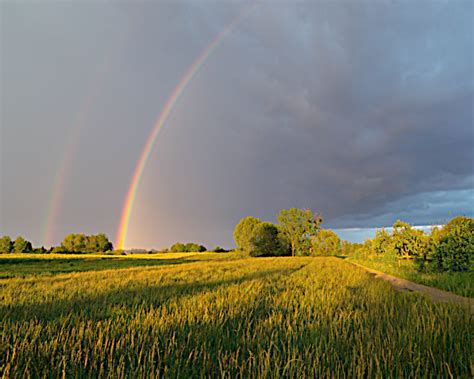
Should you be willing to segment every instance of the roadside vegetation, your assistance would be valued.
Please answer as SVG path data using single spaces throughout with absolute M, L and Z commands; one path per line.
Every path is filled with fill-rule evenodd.
M 391 233 L 383 229 L 378 231 L 374 239 L 366 241 L 363 245 L 357 246 L 349 257 L 353 261 L 373 269 L 377 270 L 422 284 L 450 291 L 463 296 L 474 297 L 474 219 L 465 217 L 455 217 L 441 229 L 434 228 L 431 235 L 426 235 L 422 231 L 412 228 L 409 224 L 399 221 L 394 224 Z
M 102 270 L 85 269 L 81 272 L 40 275 L 32 270 L 28 276 L 0 279 L 0 377 L 125 377 L 328 377 L 337 374 L 343 377 L 471 377 L 471 348 L 469 310 L 450 304 L 434 304 L 421 295 L 394 292 L 388 283 L 374 279 L 362 269 L 334 257 L 300 257 L 240 258 L 242 254 L 189 254 L 170 253 L 156 255 L 160 265 L 150 265 L 153 255 L 105 257 L 104 261 L 119 265 L 125 262 L 145 260 L 144 265 Z M 37 261 L 31 266 L 56 259 L 78 260 L 83 264 L 94 257 L 54 255 L 22 255 Z M 22 256 L 1 256 L 0 261 Z

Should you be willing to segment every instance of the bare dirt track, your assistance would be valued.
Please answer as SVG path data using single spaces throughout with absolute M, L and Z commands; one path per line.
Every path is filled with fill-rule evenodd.
M 354 262 L 349 262 L 352 264 L 365 270 L 374 276 L 375 278 L 384 280 L 390 283 L 395 290 L 403 292 L 417 292 L 425 295 L 435 302 L 454 303 L 469 307 L 471 316 L 474 315 L 474 299 L 457 295 L 450 292 L 427 286 L 396 277 L 376 270 L 371 269 Z

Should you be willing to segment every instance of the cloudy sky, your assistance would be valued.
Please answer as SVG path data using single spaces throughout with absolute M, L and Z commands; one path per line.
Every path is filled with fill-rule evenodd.
M 247 13 L 215 49 L 181 95 L 158 138 L 138 191 L 127 240 L 127 247 L 165 247 L 177 240 L 231 246 L 233 226 L 244 216 L 251 215 L 272 221 L 281 208 L 305 207 L 322 213 L 329 228 L 359 228 L 390 225 L 399 217 L 415 225 L 440 224 L 458 214 L 474 216 L 474 28 L 474 3 L 470 1 L 370 1 L 281 2 L 177 1 L 0 2 L 1 21 L 1 133 L 0 234 L 23 235 L 37 244 L 43 244 L 47 234 L 57 244 L 67 232 L 104 233 L 115 239 L 128 186 L 146 140 L 164 104 L 186 71 L 212 40 L 241 12 Z

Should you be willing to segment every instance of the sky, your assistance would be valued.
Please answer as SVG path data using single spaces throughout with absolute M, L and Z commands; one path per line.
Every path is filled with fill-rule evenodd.
M 126 247 L 163 248 L 177 241 L 195 241 L 210 246 L 232 246 L 232 231 L 240 218 L 250 215 L 274 222 L 280 208 L 306 207 L 323 215 L 326 227 L 341 229 L 344 238 L 356 240 L 373 232 L 373 227 L 390 226 L 398 217 L 414 225 L 442 224 L 457 215 L 474 216 L 474 3 L 470 1 L 318 1 L 302 2 L 268 1 L 193 1 L 0 2 L 1 135 L 0 146 L 0 234 L 23 235 L 38 246 L 48 240 L 57 245 L 68 232 L 105 233 L 115 241 L 128 188 L 145 142 L 169 96 L 196 58 L 242 11 L 245 15 L 219 43 L 181 94 L 156 141 L 137 192 L 126 241 Z

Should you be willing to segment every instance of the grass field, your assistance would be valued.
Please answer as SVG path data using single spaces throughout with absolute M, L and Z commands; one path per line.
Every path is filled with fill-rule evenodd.
M 348 259 L 366 267 L 418 283 L 452 292 L 462 296 L 470 297 L 474 298 L 474 272 L 419 272 L 416 267 L 413 261 L 409 260 L 399 260 L 392 257 L 377 256 L 373 255 L 369 256 L 365 255 L 361 257 L 354 256 Z
M 468 310 L 447 304 L 433 304 L 420 295 L 396 292 L 386 283 L 374 279 L 363 270 L 336 258 L 243 258 L 230 254 L 167 254 L 166 256 L 104 257 L 0 256 L 0 323 L 0 376 L 5 377 L 203 377 L 390 377 L 470 377 L 472 373 L 472 330 Z

